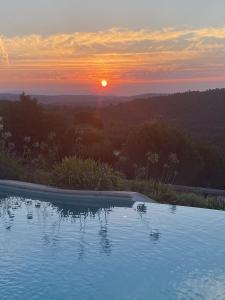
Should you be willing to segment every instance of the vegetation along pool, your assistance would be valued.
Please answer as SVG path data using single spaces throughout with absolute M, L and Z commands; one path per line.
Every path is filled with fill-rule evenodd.
M 27 193 L 15 194 L 0 188 L 0 300 L 38 300 L 42 299 L 71 300 L 77 299 L 88 300 L 94 299 L 139 300 L 211 299 L 225 299 L 225 213 L 220 211 L 137 202 L 131 205 L 126 204 L 122 207 L 116 207 L 104 201 L 97 205 L 72 205 L 64 201 L 44 200 L 35 196 L 29 197 Z

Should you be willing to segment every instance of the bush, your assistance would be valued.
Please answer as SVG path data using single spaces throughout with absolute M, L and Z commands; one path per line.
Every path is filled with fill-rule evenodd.
M 27 167 L 24 174 L 23 181 L 31 182 L 33 183 L 47 185 L 52 185 L 51 177 L 51 173 L 45 170 L 41 169 L 36 169 Z
M 70 157 L 63 159 L 63 161 L 55 165 L 52 172 L 52 180 L 53 184 L 62 187 L 78 189 L 107 190 L 119 190 L 122 186 L 122 181 L 120 175 L 116 172 L 108 165 L 103 163 L 97 162 L 91 159 L 83 160 L 77 157 Z
M 16 159 L 12 158 L 5 154 L 0 154 L 0 179 L 17 180 L 21 179 L 23 177 L 23 173 L 22 169 Z
M 135 164 L 138 168 L 147 167 L 146 179 L 150 177 L 159 179 L 162 181 L 167 182 L 171 180 L 163 178 L 164 168 L 167 165 L 174 165 L 175 169 L 169 171 L 177 171 L 179 175 L 176 178 L 176 184 L 180 184 L 191 185 L 195 184 L 198 175 L 203 165 L 203 161 L 193 140 L 183 131 L 167 125 L 159 121 L 147 122 L 138 126 L 132 131 L 130 132 L 122 149 L 122 154 L 127 158 L 128 166 L 125 170 L 125 172 L 131 179 L 134 175 L 128 167 Z M 174 177 L 170 174 L 171 179 Z
M 159 183 L 153 179 L 147 181 L 141 180 L 143 181 L 137 180 L 127 181 L 127 188 L 133 191 L 142 193 L 158 202 L 163 204 L 167 204 L 183 206 L 197 207 L 204 208 L 221 210 L 225 210 L 225 201 L 223 197 L 222 198 L 210 196 L 206 198 L 202 195 L 193 193 L 179 193 L 175 191 L 169 186 Z
M 128 187 L 130 190 L 144 194 L 149 197 L 159 202 L 164 203 L 168 203 L 168 201 L 174 201 L 174 198 L 176 198 L 176 194 L 171 188 L 166 185 L 160 183 L 153 179 L 148 179 L 150 180 L 134 180 L 128 181 Z
M 216 197 L 212 196 L 210 196 L 206 198 L 203 196 L 198 194 L 190 193 L 177 193 L 176 199 L 176 203 L 175 204 L 183 206 L 187 206 L 204 208 L 220 210 L 225 210 L 225 203 L 223 199 L 221 200 Z

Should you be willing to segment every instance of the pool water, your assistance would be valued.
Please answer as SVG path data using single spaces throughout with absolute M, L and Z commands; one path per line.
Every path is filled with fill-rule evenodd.
M 132 208 L 127 207 L 113 208 L 67 206 L 18 197 L 14 196 L 0 199 L 0 300 L 37 300 L 41 299 L 58 300 L 92 299 L 139 300 L 211 299 L 225 300 L 225 212 L 156 204 L 135 203 Z

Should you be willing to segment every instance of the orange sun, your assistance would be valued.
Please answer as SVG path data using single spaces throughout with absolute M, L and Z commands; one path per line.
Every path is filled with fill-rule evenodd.
M 103 88 L 107 87 L 108 83 L 105 79 L 101 81 L 101 85 Z

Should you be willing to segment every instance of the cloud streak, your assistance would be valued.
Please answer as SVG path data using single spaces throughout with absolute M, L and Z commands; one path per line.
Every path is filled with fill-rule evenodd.
M 9 65 L 9 60 L 8 53 L 5 47 L 5 44 L 2 37 L 0 37 L 0 64 L 4 64 Z
M 172 81 L 178 78 L 190 82 L 191 78 L 213 78 L 225 76 L 225 27 L 219 28 L 203 28 L 197 29 L 183 28 L 179 29 L 173 28 L 167 28 L 159 31 L 155 31 L 143 29 L 135 31 L 130 29 L 114 28 L 106 31 L 92 32 L 77 32 L 73 34 L 60 34 L 44 37 L 40 35 L 19 36 L 10 38 L 4 36 L 0 37 L 0 75 L 5 83 L 11 78 L 12 84 L 16 82 L 19 84 L 22 80 L 28 80 L 32 86 L 43 80 L 54 82 L 68 82 L 92 84 L 102 77 L 111 78 L 116 84 L 131 82 Z

